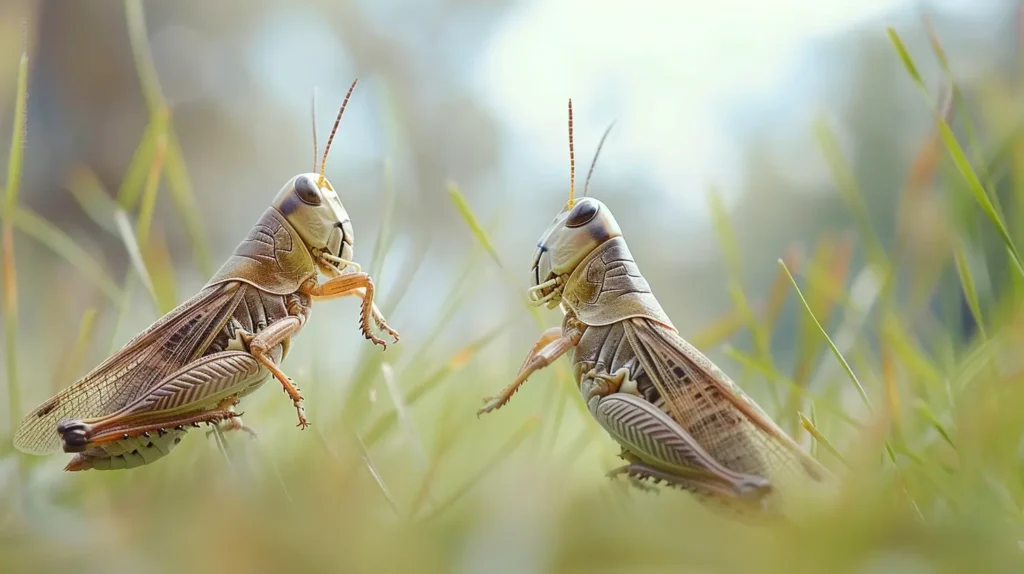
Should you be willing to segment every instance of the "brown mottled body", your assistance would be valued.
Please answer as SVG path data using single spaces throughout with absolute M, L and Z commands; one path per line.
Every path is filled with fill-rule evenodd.
M 576 268 L 579 275 L 568 279 L 562 297 L 566 309 L 562 331 L 575 329 L 580 332 L 579 343 L 570 351 L 574 376 L 593 415 L 606 424 L 615 424 L 599 407 L 603 398 L 616 393 L 630 394 L 654 406 L 680 426 L 692 437 L 707 437 L 701 444 L 708 455 L 736 474 L 767 477 L 770 468 L 760 448 L 757 435 L 724 397 L 717 383 L 708 378 L 692 377 L 683 365 L 665 364 L 677 380 L 683 400 L 679 408 L 672 409 L 645 366 L 656 360 L 645 347 L 639 332 L 649 330 L 675 330 L 640 273 L 624 240 L 618 236 L 606 241 Z
M 588 197 L 576 198 L 571 184 L 569 200 L 541 237 L 531 271 L 533 286 L 528 290 L 532 304 L 562 309 L 564 316 L 561 328 L 548 329 L 529 352 L 515 380 L 496 396 L 487 398 L 480 414 L 502 407 L 530 375 L 568 353 L 572 357 L 573 375 L 591 415 L 622 448 L 622 457 L 628 464 L 611 473 L 663 482 L 695 492 L 701 499 L 721 501 L 737 509 L 763 509 L 783 474 L 793 473 L 817 481 L 828 480 L 828 472 L 789 437 L 709 359 L 682 338 L 658 302 L 631 255 L 614 216 L 602 202 Z M 572 119 L 570 102 L 570 153 Z
M 59 450 L 76 454 L 66 470 L 130 468 L 155 461 L 170 453 L 190 427 L 233 419 L 235 429 L 241 426 L 233 406 L 272 377 L 277 378 L 297 408 L 300 426 L 307 426 L 301 394 L 280 368 L 294 338 L 309 319 L 313 300 L 350 296 L 362 297 L 361 324 L 365 338 L 383 346 L 385 342 L 371 333 L 371 322 L 398 338 L 373 304 L 373 281 L 351 261 L 353 236 L 350 222 L 326 179 L 322 188 L 313 187 L 316 174 L 303 174 L 289 181 L 225 264 L 198 294 L 165 315 L 90 373 L 27 415 L 15 435 L 15 447 L 30 454 L 45 454 Z M 319 272 L 330 277 L 325 283 L 318 283 Z M 311 207 L 322 206 L 329 209 L 309 212 Z

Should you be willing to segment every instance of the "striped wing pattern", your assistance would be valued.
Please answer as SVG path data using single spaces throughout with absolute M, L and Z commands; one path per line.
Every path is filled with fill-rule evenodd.
M 686 387 L 697 382 L 711 385 L 716 392 L 715 400 L 727 401 L 728 417 L 748 439 L 743 444 L 756 447 L 758 453 L 739 453 L 763 458 L 773 476 L 792 473 L 801 473 L 822 481 L 828 476 L 826 470 L 814 459 L 808 455 L 782 430 L 747 395 L 709 360 L 681 337 L 675 330 L 646 319 L 630 319 L 626 325 L 627 336 L 644 368 L 666 403 L 674 419 L 678 421 L 693 419 L 693 413 L 703 408 Z M 729 447 L 719 443 L 732 437 L 724 437 L 697 423 L 688 429 L 695 439 L 711 453 Z
M 127 343 L 124 347 L 71 386 L 40 405 L 24 418 L 14 437 L 14 444 L 17 449 L 28 454 L 50 454 L 61 450 L 61 440 L 56 428 L 61 421 L 75 419 L 93 419 L 111 414 L 134 402 L 150 391 L 167 376 L 203 354 L 217 333 L 230 317 L 244 290 L 236 283 L 225 283 L 206 288 L 174 309 Z

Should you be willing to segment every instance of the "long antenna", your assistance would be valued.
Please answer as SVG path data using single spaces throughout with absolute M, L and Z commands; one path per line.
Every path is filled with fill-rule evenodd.
M 573 119 L 572 104 L 571 97 L 568 101 L 568 120 L 569 142 L 570 168 L 570 179 L 569 198 L 566 207 L 571 209 L 575 203 L 574 187 L 575 183 L 575 160 L 574 153 L 573 130 Z
M 317 167 L 317 162 L 319 158 L 317 135 L 317 89 L 314 85 L 312 96 L 312 129 L 314 153 L 313 158 L 313 170 L 315 171 Z
M 612 121 L 604 132 L 600 141 L 591 164 L 586 180 L 583 196 L 586 197 L 588 193 L 589 185 L 596 163 L 606 138 L 614 125 L 615 121 Z
M 356 78 L 351 85 L 343 101 L 326 145 L 321 163 L 320 172 L 320 176 L 318 182 L 318 186 L 322 186 L 324 181 L 324 177 L 326 162 L 331 145 L 346 106 L 355 87 L 358 82 L 358 78 Z

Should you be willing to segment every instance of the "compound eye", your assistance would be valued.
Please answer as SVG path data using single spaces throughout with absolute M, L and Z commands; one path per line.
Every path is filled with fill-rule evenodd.
M 571 211 L 566 221 L 566 227 L 573 228 L 579 227 L 588 223 L 596 216 L 599 210 L 599 206 L 595 203 L 590 201 L 581 201 Z
M 297 178 L 294 185 L 295 193 L 302 202 L 312 206 L 319 206 L 322 202 L 322 197 L 314 182 L 306 176 Z

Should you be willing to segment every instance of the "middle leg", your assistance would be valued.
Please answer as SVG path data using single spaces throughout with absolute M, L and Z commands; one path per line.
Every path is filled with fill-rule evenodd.
M 290 316 L 272 323 L 255 335 L 240 331 L 243 340 L 247 340 L 249 351 L 258 361 L 278 379 L 285 391 L 292 400 L 297 413 L 299 422 L 297 426 L 303 429 L 311 424 L 304 416 L 303 398 L 298 389 L 281 369 L 270 353 L 276 346 L 286 344 L 303 326 L 303 321 L 300 317 Z

